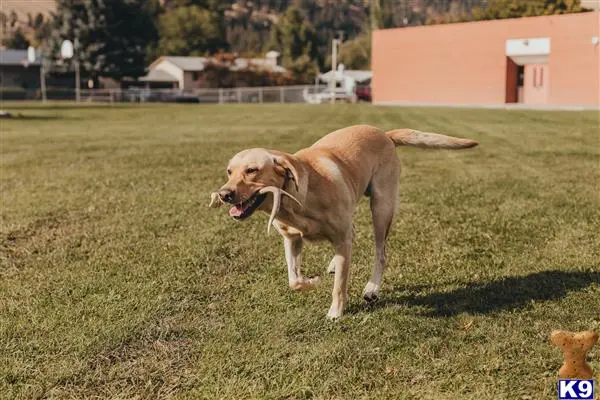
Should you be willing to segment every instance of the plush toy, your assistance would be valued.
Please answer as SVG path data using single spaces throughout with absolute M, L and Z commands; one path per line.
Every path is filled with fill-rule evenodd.
M 586 353 L 592 348 L 599 338 L 599 334 L 592 331 L 588 331 L 575 333 L 566 331 L 552 331 L 551 338 L 552 343 L 561 349 L 564 355 L 564 362 L 559 371 L 559 377 L 564 379 L 569 378 L 591 379 L 593 375 L 591 367 L 586 361 Z

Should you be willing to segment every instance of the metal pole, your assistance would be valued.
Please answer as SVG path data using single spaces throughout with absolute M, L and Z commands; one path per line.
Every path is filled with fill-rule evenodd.
M 284 103 L 285 102 L 284 95 L 284 88 L 282 87 L 280 87 L 280 103 Z
M 220 88 L 218 90 L 218 100 L 219 104 L 223 104 L 223 90 L 224 89 Z
M 45 75 L 43 59 L 42 57 L 40 60 L 40 77 L 41 83 L 40 81 L 41 87 L 42 101 L 44 104 L 47 100 L 46 87 Z
M 238 103 L 241 103 L 241 89 L 239 88 L 237 88 L 237 97 Z
M 259 104 L 262 104 L 263 102 L 263 88 L 261 87 L 259 87 Z
M 76 81 L 75 90 L 76 98 L 76 102 L 80 102 L 80 63 L 78 58 L 79 54 L 79 47 L 78 32 L 76 32 L 74 43 L 73 48 L 74 46 L 74 53 L 76 73 Z
M 76 74 L 75 83 L 76 87 L 75 85 L 76 102 L 80 102 L 80 64 L 78 60 L 75 61 Z
M 333 39 L 332 44 L 332 77 L 330 81 L 331 99 L 331 104 L 335 104 L 335 95 L 336 81 L 337 59 L 337 44 L 338 40 L 337 39 Z

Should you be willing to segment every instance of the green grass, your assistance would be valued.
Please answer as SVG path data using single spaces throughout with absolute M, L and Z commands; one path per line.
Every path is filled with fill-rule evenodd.
M 551 329 L 600 330 L 600 142 L 598 113 L 382 108 L 367 106 L 241 106 L 185 105 L 130 107 L 84 107 L 5 104 L 18 118 L 1 121 L 0 342 L 0 398 L 72 398 L 283 399 L 547 399 L 555 397 L 556 374 L 563 357 L 548 341 Z M 276 234 L 266 237 L 266 214 L 258 214 L 243 224 L 231 220 L 224 209 L 208 209 L 209 193 L 224 183 L 227 160 L 240 149 L 258 146 L 294 152 L 339 127 L 366 122 L 384 129 L 410 127 L 477 139 L 481 147 L 459 152 L 399 148 L 403 168 L 400 213 L 388 242 L 388 266 L 379 303 L 367 307 L 360 295 L 371 268 L 373 247 L 367 199 L 362 201 L 355 217 L 356 232 L 351 277 L 349 310 L 338 324 L 325 320 L 333 279 L 324 272 L 333 253 L 327 244 L 308 245 L 303 265 L 306 275 L 321 274 L 325 282 L 314 292 L 296 293 L 289 291 L 281 238 Z M 599 345 L 589 353 L 594 369 L 600 373 Z

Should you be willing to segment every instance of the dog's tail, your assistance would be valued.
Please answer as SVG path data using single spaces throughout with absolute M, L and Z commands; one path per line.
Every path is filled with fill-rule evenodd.
M 394 143 L 397 146 L 410 146 L 424 148 L 453 149 L 457 149 L 470 148 L 478 145 L 478 142 L 468 139 L 464 139 L 433 133 L 419 131 L 411 129 L 397 129 L 385 133 Z

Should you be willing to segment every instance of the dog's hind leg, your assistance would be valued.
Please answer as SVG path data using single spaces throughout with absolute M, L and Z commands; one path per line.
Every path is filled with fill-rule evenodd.
M 284 245 L 286 261 L 288 269 L 288 276 L 290 288 L 297 291 L 310 290 L 315 288 L 320 282 L 320 277 L 304 278 L 301 273 L 300 267 L 301 267 L 303 243 L 302 237 L 298 235 L 299 236 L 284 236 Z
M 385 244 L 390 228 L 396 212 L 397 204 L 398 189 L 397 174 L 392 171 L 385 171 L 389 173 L 384 174 L 385 182 L 382 182 L 383 179 L 373 183 L 370 204 L 372 213 L 375 244 L 375 253 L 372 271 L 370 278 L 363 291 L 363 297 L 368 301 L 375 301 L 379 296 L 386 261 Z

